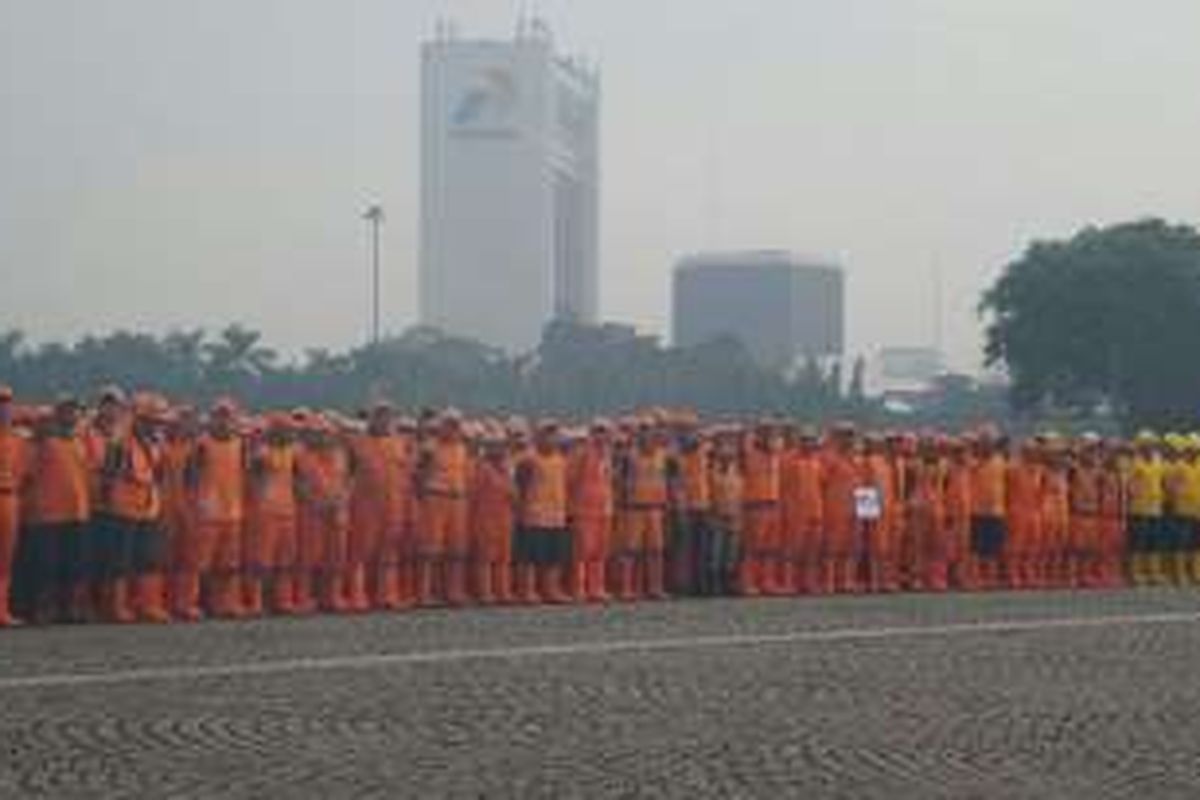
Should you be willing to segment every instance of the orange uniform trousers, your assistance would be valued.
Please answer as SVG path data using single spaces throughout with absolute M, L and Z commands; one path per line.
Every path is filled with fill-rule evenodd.
M 186 551 L 194 534 L 195 518 L 190 505 L 185 499 L 177 501 L 169 499 L 164 503 L 163 518 L 164 528 L 167 536 L 170 567 L 172 571 L 183 568 L 185 564 Z
M 246 526 L 244 551 L 245 565 L 250 568 L 264 570 L 290 568 L 296 564 L 298 547 L 297 534 L 297 520 L 294 514 L 281 514 L 264 513 L 255 515 L 253 524 Z
M 394 565 L 411 559 L 412 544 L 407 516 L 395 509 L 390 509 L 378 503 L 362 502 L 353 504 L 350 514 L 347 558 L 353 564 L 381 564 Z
M 19 531 L 18 503 L 14 495 L 0 493 L 0 617 L 7 617 L 9 612 L 12 575 Z
M 422 502 L 417 548 L 418 556 L 425 558 L 466 558 L 470 552 L 469 519 L 469 505 L 465 497 L 445 495 L 427 495 Z
M 944 517 L 937 508 L 926 507 L 913 509 L 906 521 L 903 552 L 901 558 L 911 586 L 924 589 L 945 589 L 950 549 Z
M 915 546 L 913 543 L 915 534 L 910 523 L 901 525 L 896 516 L 889 511 L 876 520 L 864 525 L 864 536 L 867 557 L 873 562 L 882 564 L 895 562 L 899 558 L 907 558 L 907 554 Z
M 1044 551 L 1041 520 L 1037 514 L 1025 509 L 1018 510 L 1015 506 L 1008 515 L 1008 535 L 1004 555 L 1007 565 L 1009 583 L 1015 588 L 1028 588 L 1038 583 L 1040 571 L 1037 564 Z
M 847 519 L 827 520 L 822 541 L 822 552 L 825 558 L 840 559 L 858 558 L 859 552 L 857 522 L 852 518 Z
M 1074 513 L 1070 519 L 1069 542 L 1068 554 L 1075 557 L 1090 558 L 1098 556 L 1100 552 L 1100 518 L 1095 514 Z
M 509 564 L 512 560 L 512 542 L 513 532 L 511 522 L 504 514 L 480 515 L 473 524 L 471 555 L 477 563 L 492 564 Z
M 18 504 L 15 496 L 0 493 L 0 578 L 11 578 L 17 543 L 19 527 Z
M 181 568 L 188 571 L 236 571 L 242 564 L 242 532 L 243 524 L 241 520 L 204 520 L 196 522 L 181 538 L 180 547 L 178 551 Z
M 656 506 L 646 508 L 630 508 L 626 512 L 625 528 L 622 532 L 623 539 L 620 549 L 629 554 L 649 553 L 660 554 L 665 551 L 665 534 L 664 509 Z
M 783 551 L 783 538 L 780 509 L 778 503 L 765 502 L 761 503 L 747 503 L 744 508 L 744 529 L 745 555 L 752 558 L 767 558 L 781 555 Z
M 579 515 L 574 518 L 571 525 L 574 536 L 574 562 L 587 562 L 602 561 L 608 558 L 613 524 L 612 515 L 596 513 Z
M 320 508 L 306 507 L 300 512 L 298 524 L 297 564 L 311 570 L 323 570 L 336 569 L 346 565 L 348 557 L 349 521 L 348 514 L 344 508 Z

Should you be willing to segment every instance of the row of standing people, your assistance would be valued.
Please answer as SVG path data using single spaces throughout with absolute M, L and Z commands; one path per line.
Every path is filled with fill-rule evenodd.
M 1200 491 L 1200 447 L 1191 439 L 1134 441 L 1034 439 L 1013 446 L 988 431 L 965 437 L 862 435 L 841 424 L 824 435 L 784 423 L 703 426 L 692 416 L 595 420 L 582 429 L 465 420 L 453 411 L 412 421 L 380 402 L 356 421 L 300 410 L 252 417 L 221 400 L 205 416 L 152 395 L 105 390 L 90 416 L 73 398 L 17 416 L 11 391 L 0 389 L 0 623 L 64 620 L 152 621 L 408 608 L 416 606 L 662 599 L 670 595 L 785 595 L 872 591 L 1114 586 L 1125 582 L 1189 582 L 1196 578 Z

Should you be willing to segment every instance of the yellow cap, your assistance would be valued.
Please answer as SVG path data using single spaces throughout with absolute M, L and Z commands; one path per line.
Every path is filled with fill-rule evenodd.
M 1142 430 L 1137 435 L 1135 439 L 1135 444 L 1146 446 L 1151 446 L 1159 444 L 1159 439 L 1153 431 L 1147 430 Z

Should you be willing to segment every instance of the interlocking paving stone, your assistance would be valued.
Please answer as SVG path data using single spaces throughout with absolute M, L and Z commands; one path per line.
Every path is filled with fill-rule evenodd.
M 156 627 L 70 627 L 0 632 L 0 798 L 234 797 L 693 798 L 705 797 L 988 798 L 1194 798 L 1200 796 L 1200 623 L 1089 626 L 733 645 L 396 663 L 313 670 L 174 676 L 100 684 L 3 686 L 14 678 L 184 667 L 217 667 L 310 658 L 516 648 L 569 643 L 785 634 L 806 631 L 1200 612 L 1200 592 L 1159 590 L 1076 594 L 1048 593 L 730 601 L 681 601 L 633 606 L 457 611 Z

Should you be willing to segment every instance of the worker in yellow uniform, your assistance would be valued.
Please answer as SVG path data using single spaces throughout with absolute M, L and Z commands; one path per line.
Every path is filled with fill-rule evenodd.
M 1195 568 L 1199 562 L 1197 558 L 1200 545 L 1200 437 L 1193 434 L 1181 438 L 1182 456 L 1179 469 L 1179 482 L 1178 511 L 1180 522 L 1178 549 L 1172 565 L 1174 581 L 1180 585 L 1189 585 L 1200 579 L 1200 574 L 1196 573 Z
M 1129 464 L 1128 487 L 1129 501 L 1128 505 L 1129 569 L 1131 582 L 1135 585 L 1148 585 L 1158 581 L 1161 571 L 1161 559 L 1157 557 L 1160 551 L 1165 497 L 1164 486 L 1165 468 L 1160 453 L 1159 439 L 1148 431 L 1139 434 L 1135 441 L 1135 452 Z
M 1188 524 L 1184 512 L 1187 469 L 1185 458 L 1185 438 L 1179 434 L 1171 433 L 1163 437 L 1163 513 L 1159 547 L 1152 564 L 1155 584 L 1167 584 L 1175 582 L 1174 566 L 1186 538 Z

